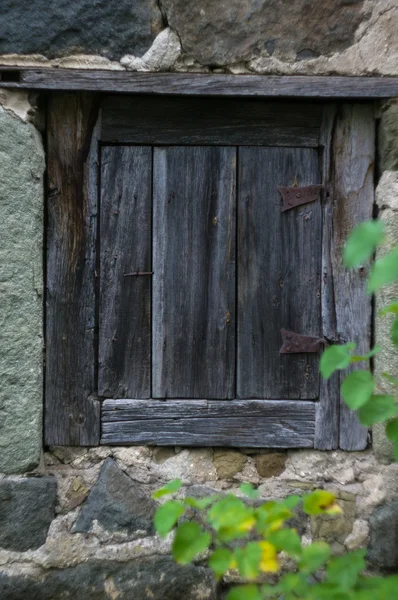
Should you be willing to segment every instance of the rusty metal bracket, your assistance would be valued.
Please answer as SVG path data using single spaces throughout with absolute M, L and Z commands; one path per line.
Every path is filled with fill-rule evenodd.
M 283 212 L 304 204 L 317 201 L 320 197 L 320 192 L 326 187 L 322 185 L 309 185 L 311 186 L 299 187 L 277 187 L 282 197 L 281 212 Z
M 281 329 L 282 341 L 282 346 L 280 350 L 280 354 L 307 353 L 316 353 L 327 346 L 326 339 L 302 335 L 297 333 Z

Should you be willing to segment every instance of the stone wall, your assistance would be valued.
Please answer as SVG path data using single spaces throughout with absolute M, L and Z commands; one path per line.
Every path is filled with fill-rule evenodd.
M 212 491 L 237 491 L 241 482 L 252 482 L 266 500 L 319 487 L 335 491 L 345 513 L 335 518 L 309 519 L 302 514 L 295 524 L 304 540 L 326 539 L 337 553 L 368 545 L 371 564 L 375 569 L 398 570 L 398 466 L 391 463 L 391 449 L 380 428 L 373 430 L 373 448 L 361 453 L 299 451 L 283 452 L 216 449 L 153 448 L 52 448 L 42 454 L 43 333 L 42 329 L 44 159 L 41 112 L 35 110 L 36 98 L 26 93 L 0 91 L 0 292 L 1 296 L 0 361 L 0 599 L 5 600 L 57 600 L 69 596 L 78 600 L 145 600 L 214 600 L 221 597 L 232 577 L 217 588 L 202 563 L 182 568 L 170 561 L 170 539 L 163 540 L 154 535 L 152 518 L 156 505 L 150 493 L 176 476 L 185 482 L 181 494 L 206 495 Z M 244 73 L 398 75 L 398 4 L 396 0 L 328 0 L 318 4 L 308 0 L 296 0 L 286 3 L 267 0 L 218 2 L 185 0 L 119 0 L 117 7 L 101 0 L 51 3 L 34 0 L 27 6 L 16 0 L 5 0 L 0 28 L 0 64 L 122 69 Z M 393 100 L 380 106 L 378 208 L 389 233 L 390 244 L 398 242 L 398 102 Z M 398 373 L 398 354 L 391 347 L 376 362 L 376 369 Z M 376 318 L 376 340 L 388 345 L 388 318 Z M 377 299 L 379 306 L 398 291 L 392 287 Z
M 324 0 L 318 3 L 311 0 L 225 0 L 221 2 L 212 0 L 123 0 L 114 3 L 98 0 L 59 1 L 50 4 L 44 0 L 32 0 L 29 4 L 14 0 L 3 0 L 0 27 L 0 64 L 51 65 L 118 69 L 223 72 L 239 73 L 385 75 L 398 75 L 398 5 L 396 0 Z

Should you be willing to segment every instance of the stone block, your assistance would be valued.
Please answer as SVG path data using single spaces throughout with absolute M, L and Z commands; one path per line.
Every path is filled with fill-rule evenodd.
M 33 125 L 24 122 L 10 112 L 4 110 L 0 107 L 0 293 L 1 300 L 0 321 L 0 408 L 1 412 L 0 429 L 0 473 L 21 473 L 36 468 L 40 459 L 42 436 L 42 405 L 43 397 L 42 384 L 43 346 L 42 299 L 43 287 L 43 175 L 45 164 L 41 139 Z
M 215 583 L 209 571 L 205 568 L 189 565 L 183 567 L 176 564 L 168 557 L 154 557 L 146 559 L 138 559 L 121 563 L 112 561 L 92 560 L 78 566 L 65 569 L 52 569 L 38 575 L 8 574 L 4 569 L 0 574 L 0 597 L 4 600 L 20 600 L 24 598 L 31 600 L 62 600 L 69 597 L 75 600 L 161 600 L 215 600 Z
M 144 491 L 140 485 L 134 482 L 124 473 L 120 470 L 113 459 L 108 458 L 103 465 L 98 479 L 85 502 L 73 527 L 73 533 L 84 532 L 90 532 L 95 519 L 101 527 L 107 531 L 112 532 L 123 530 L 129 533 L 141 532 L 144 536 L 153 533 L 153 525 L 152 521 L 156 506 L 150 495 Z
M 55 516 L 55 510 L 57 491 L 56 480 L 51 477 L 15 479 L 11 480 L 6 479 L 0 480 L 0 548 L 21 552 L 31 549 L 36 549 L 45 543 L 49 527 Z
M 230 479 L 242 470 L 248 458 L 238 451 L 221 449 L 214 451 L 214 455 L 213 462 L 219 479 Z
M 398 499 L 392 502 L 381 506 L 376 509 L 370 519 L 370 542 L 368 552 L 368 559 L 372 566 L 382 570 L 398 572 Z
M 261 477 L 266 477 L 279 476 L 285 469 L 285 465 L 287 457 L 286 453 L 277 453 L 271 452 L 265 454 L 257 455 L 255 459 L 256 468 L 258 472 Z
M 382 107 L 378 134 L 379 160 L 379 167 L 381 171 L 398 171 L 398 99 L 394 98 L 385 102 Z
M 340 52 L 354 44 L 355 40 L 354 35 L 359 25 L 366 22 L 370 15 L 363 0 L 325 0 L 319 4 L 306 0 L 292 0 L 287 7 L 284 2 L 237 0 L 221 3 L 210 0 L 162 0 L 162 5 L 167 15 L 168 25 L 178 33 L 183 49 L 202 65 L 222 66 L 251 58 L 263 54 L 275 56 L 279 59 L 308 58 Z
M 4 0 L 2 4 L 2 17 L 0 21 L 0 54 L 41 54 L 49 58 L 58 57 L 73 54 L 101 55 L 110 58 L 119 58 L 125 54 L 130 53 L 141 55 L 149 49 L 156 34 L 163 24 L 161 12 L 155 0 L 119 0 L 115 3 L 104 0 L 76 0 L 72 2 L 65 0 L 49 3 L 44 0 L 34 0 L 28 3 L 22 3 L 18 0 Z
M 381 346 L 381 351 L 375 356 L 375 375 L 382 379 L 382 373 L 386 371 L 394 377 L 398 377 L 398 350 L 393 344 L 390 338 L 391 327 L 394 315 L 379 316 L 380 310 L 398 298 L 398 283 L 382 288 L 376 295 L 375 326 L 375 342 Z M 379 208 L 379 217 L 384 223 L 386 234 L 386 243 L 377 251 L 377 257 L 381 257 L 393 247 L 398 245 L 398 171 L 385 171 L 380 180 L 376 192 L 376 201 Z M 378 459 L 385 464 L 394 461 L 392 443 L 386 438 L 384 424 L 373 427 L 373 448 Z M 398 104 L 393 104 L 394 110 L 392 114 L 397 122 L 392 129 L 390 140 L 396 139 L 395 156 L 393 144 L 388 149 L 389 158 L 385 155 L 385 161 L 398 166 Z M 387 381 L 383 379 L 383 386 L 380 392 L 396 394 L 394 386 Z M 393 122 L 392 116 L 389 122 Z

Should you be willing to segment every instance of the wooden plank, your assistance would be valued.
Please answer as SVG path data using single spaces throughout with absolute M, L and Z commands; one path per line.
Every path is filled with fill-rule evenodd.
M 208 147 L 168 147 L 154 149 L 154 174 L 153 263 L 154 267 L 153 288 L 153 398 L 234 398 L 235 354 L 235 208 L 236 148 Z
M 116 400 L 107 400 L 103 403 L 101 444 L 147 444 L 160 445 L 256 447 L 289 448 L 313 447 L 315 416 L 315 402 L 275 401 L 237 401 L 175 400 L 162 401 Z
M 89 94 L 75 94 L 53 95 L 49 100 L 47 149 L 48 163 L 48 226 L 47 249 L 46 336 L 45 443 L 49 445 L 95 445 L 99 443 L 100 423 L 100 403 L 92 396 L 96 388 L 94 344 L 95 336 L 95 254 L 97 219 L 97 131 L 98 99 Z
M 125 276 L 125 274 L 138 271 L 151 272 L 152 188 L 152 149 L 148 147 L 102 147 L 101 160 L 100 258 L 99 346 L 98 390 L 100 396 L 119 398 L 130 397 L 149 398 L 151 394 L 151 276 Z
M 47 68 L 19 68 L 19 81 L 0 81 L 0 87 L 28 89 L 102 91 L 116 93 L 175 95 L 236 96 L 334 98 L 349 98 L 366 99 L 394 97 L 398 95 L 398 77 L 295 76 L 238 75 L 222 74 L 143 73 L 120 71 Z
M 318 355 L 314 354 L 279 354 L 282 328 L 304 335 L 320 337 L 320 287 L 322 212 L 320 201 L 280 213 L 281 199 L 277 186 L 290 186 L 295 180 L 299 186 L 321 183 L 317 151 L 310 149 L 241 147 L 239 152 L 238 227 L 238 311 L 237 394 L 238 398 L 269 398 L 314 399 L 319 397 Z
M 331 175 L 333 214 L 332 237 L 330 243 L 331 265 L 331 274 L 335 304 L 335 314 L 337 341 L 341 343 L 352 341 L 357 342 L 357 350 L 361 355 L 369 350 L 371 335 L 371 300 L 366 291 L 366 281 L 370 264 L 365 264 L 358 269 L 349 270 L 344 267 L 342 259 L 343 247 L 348 236 L 356 224 L 372 218 L 374 201 L 375 126 L 373 107 L 360 104 L 347 104 L 342 107 L 337 117 L 333 139 L 333 159 Z M 367 444 L 367 429 L 359 424 L 356 414 L 349 409 L 341 399 L 340 408 L 340 447 L 345 450 L 363 450 Z
M 102 140 L 106 142 L 116 142 L 146 144 L 233 145 L 237 144 L 317 147 L 319 143 L 319 136 L 322 113 L 322 105 L 313 103 L 292 103 L 286 102 L 270 103 L 258 99 L 206 98 L 160 98 L 148 96 L 122 97 L 114 95 L 105 97 L 102 106 Z
M 322 270 L 321 293 L 322 315 L 322 336 L 331 342 L 337 340 L 335 302 L 333 285 L 331 259 L 331 243 L 333 235 L 333 197 L 330 193 L 331 187 L 332 143 L 338 105 L 326 105 L 324 109 L 324 116 L 321 131 L 322 165 L 322 181 L 325 186 L 325 190 L 322 201 L 323 217 L 322 244 Z M 315 448 L 322 450 L 329 450 L 336 449 L 339 444 L 340 396 L 340 376 L 336 373 L 328 380 L 320 378 L 320 396 L 316 409 Z

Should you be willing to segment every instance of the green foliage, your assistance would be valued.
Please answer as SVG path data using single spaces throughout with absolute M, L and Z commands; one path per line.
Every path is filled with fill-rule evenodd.
M 361 224 L 355 228 L 347 242 L 344 249 L 344 260 L 347 267 L 352 268 L 357 266 L 371 257 L 377 247 L 383 239 L 384 235 L 384 229 L 382 221 L 369 221 Z
M 306 514 L 313 516 L 338 514 L 342 511 L 333 494 L 326 490 L 318 490 L 300 497 L 296 495 L 279 501 L 261 502 L 259 491 L 249 484 L 241 484 L 240 491 L 246 498 L 242 499 L 233 494 L 217 495 L 199 499 L 188 497 L 181 500 L 170 500 L 158 508 L 154 519 L 156 531 L 164 537 L 175 527 L 172 551 L 174 559 L 181 564 L 190 563 L 207 550 L 206 559 L 216 578 L 221 579 L 230 569 L 235 571 L 250 584 L 234 587 L 227 596 L 227 600 L 264 600 L 268 598 L 283 600 L 393 600 L 397 597 L 398 576 L 384 578 L 365 576 L 365 552 L 361 550 L 332 558 L 330 546 L 324 542 L 317 542 L 304 546 L 296 530 L 287 524 L 299 505 Z M 320 361 L 321 374 L 327 379 L 337 372 L 351 367 L 342 384 L 342 396 L 350 409 L 358 411 L 360 422 L 366 426 L 388 421 L 385 432 L 394 445 L 395 457 L 398 461 L 398 408 L 394 396 L 375 392 L 382 384 L 372 376 L 368 361 L 381 350 L 378 345 L 362 356 L 354 354 L 356 346 L 354 341 L 343 345 L 332 345 L 325 350 Z M 358 225 L 345 245 L 344 259 L 348 268 L 356 267 L 371 257 L 384 236 L 382 224 L 376 220 Z M 371 271 L 368 288 L 371 293 L 398 279 L 398 247 L 374 263 Z M 391 340 L 398 348 L 398 299 L 380 311 L 380 315 L 395 314 L 391 332 Z M 156 492 L 153 497 L 158 498 L 180 491 L 182 481 L 174 480 Z M 290 558 L 296 566 L 295 572 L 280 574 L 282 554 Z M 278 581 L 266 584 L 257 582 L 260 575 L 278 573 Z M 197 520 L 179 523 L 179 519 L 191 508 L 196 510 Z M 384 372 L 381 378 L 398 387 L 398 378 Z M 352 370 L 359 363 L 363 363 L 363 368 Z
M 357 410 L 368 402 L 372 395 L 375 387 L 375 382 L 370 372 L 362 370 L 358 370 L 349 374 L 345 379 L 342 385 L 341 390 L 343 398 L 347 405 L 353 410 Z
M 352 352 L 356 347 L 356 343 L 349 343 L 345 345 L 334 345 L 327 348 L 322 355 L 320 363 L 320 369 L 322 376 L 327 380 L 333 373 L 338 370 L 347 368 L 350 364 L 353 356 Z
M 375 292 L 385 285 L 390 284 L 398 280 L 398 248 L 394 248 L 384 256 L 376 261 L 374 264 L 369 277 L 368 288 L 369 293 Z
M 184 522 L 177 529 L 172 549 L 173 558 L 180 564 L 188 564 L 197 557 L 197 555 L 207 550 L 211 542 L 211 537 L 208 532 L 204 532 L 200 525 L 194 522 Z

